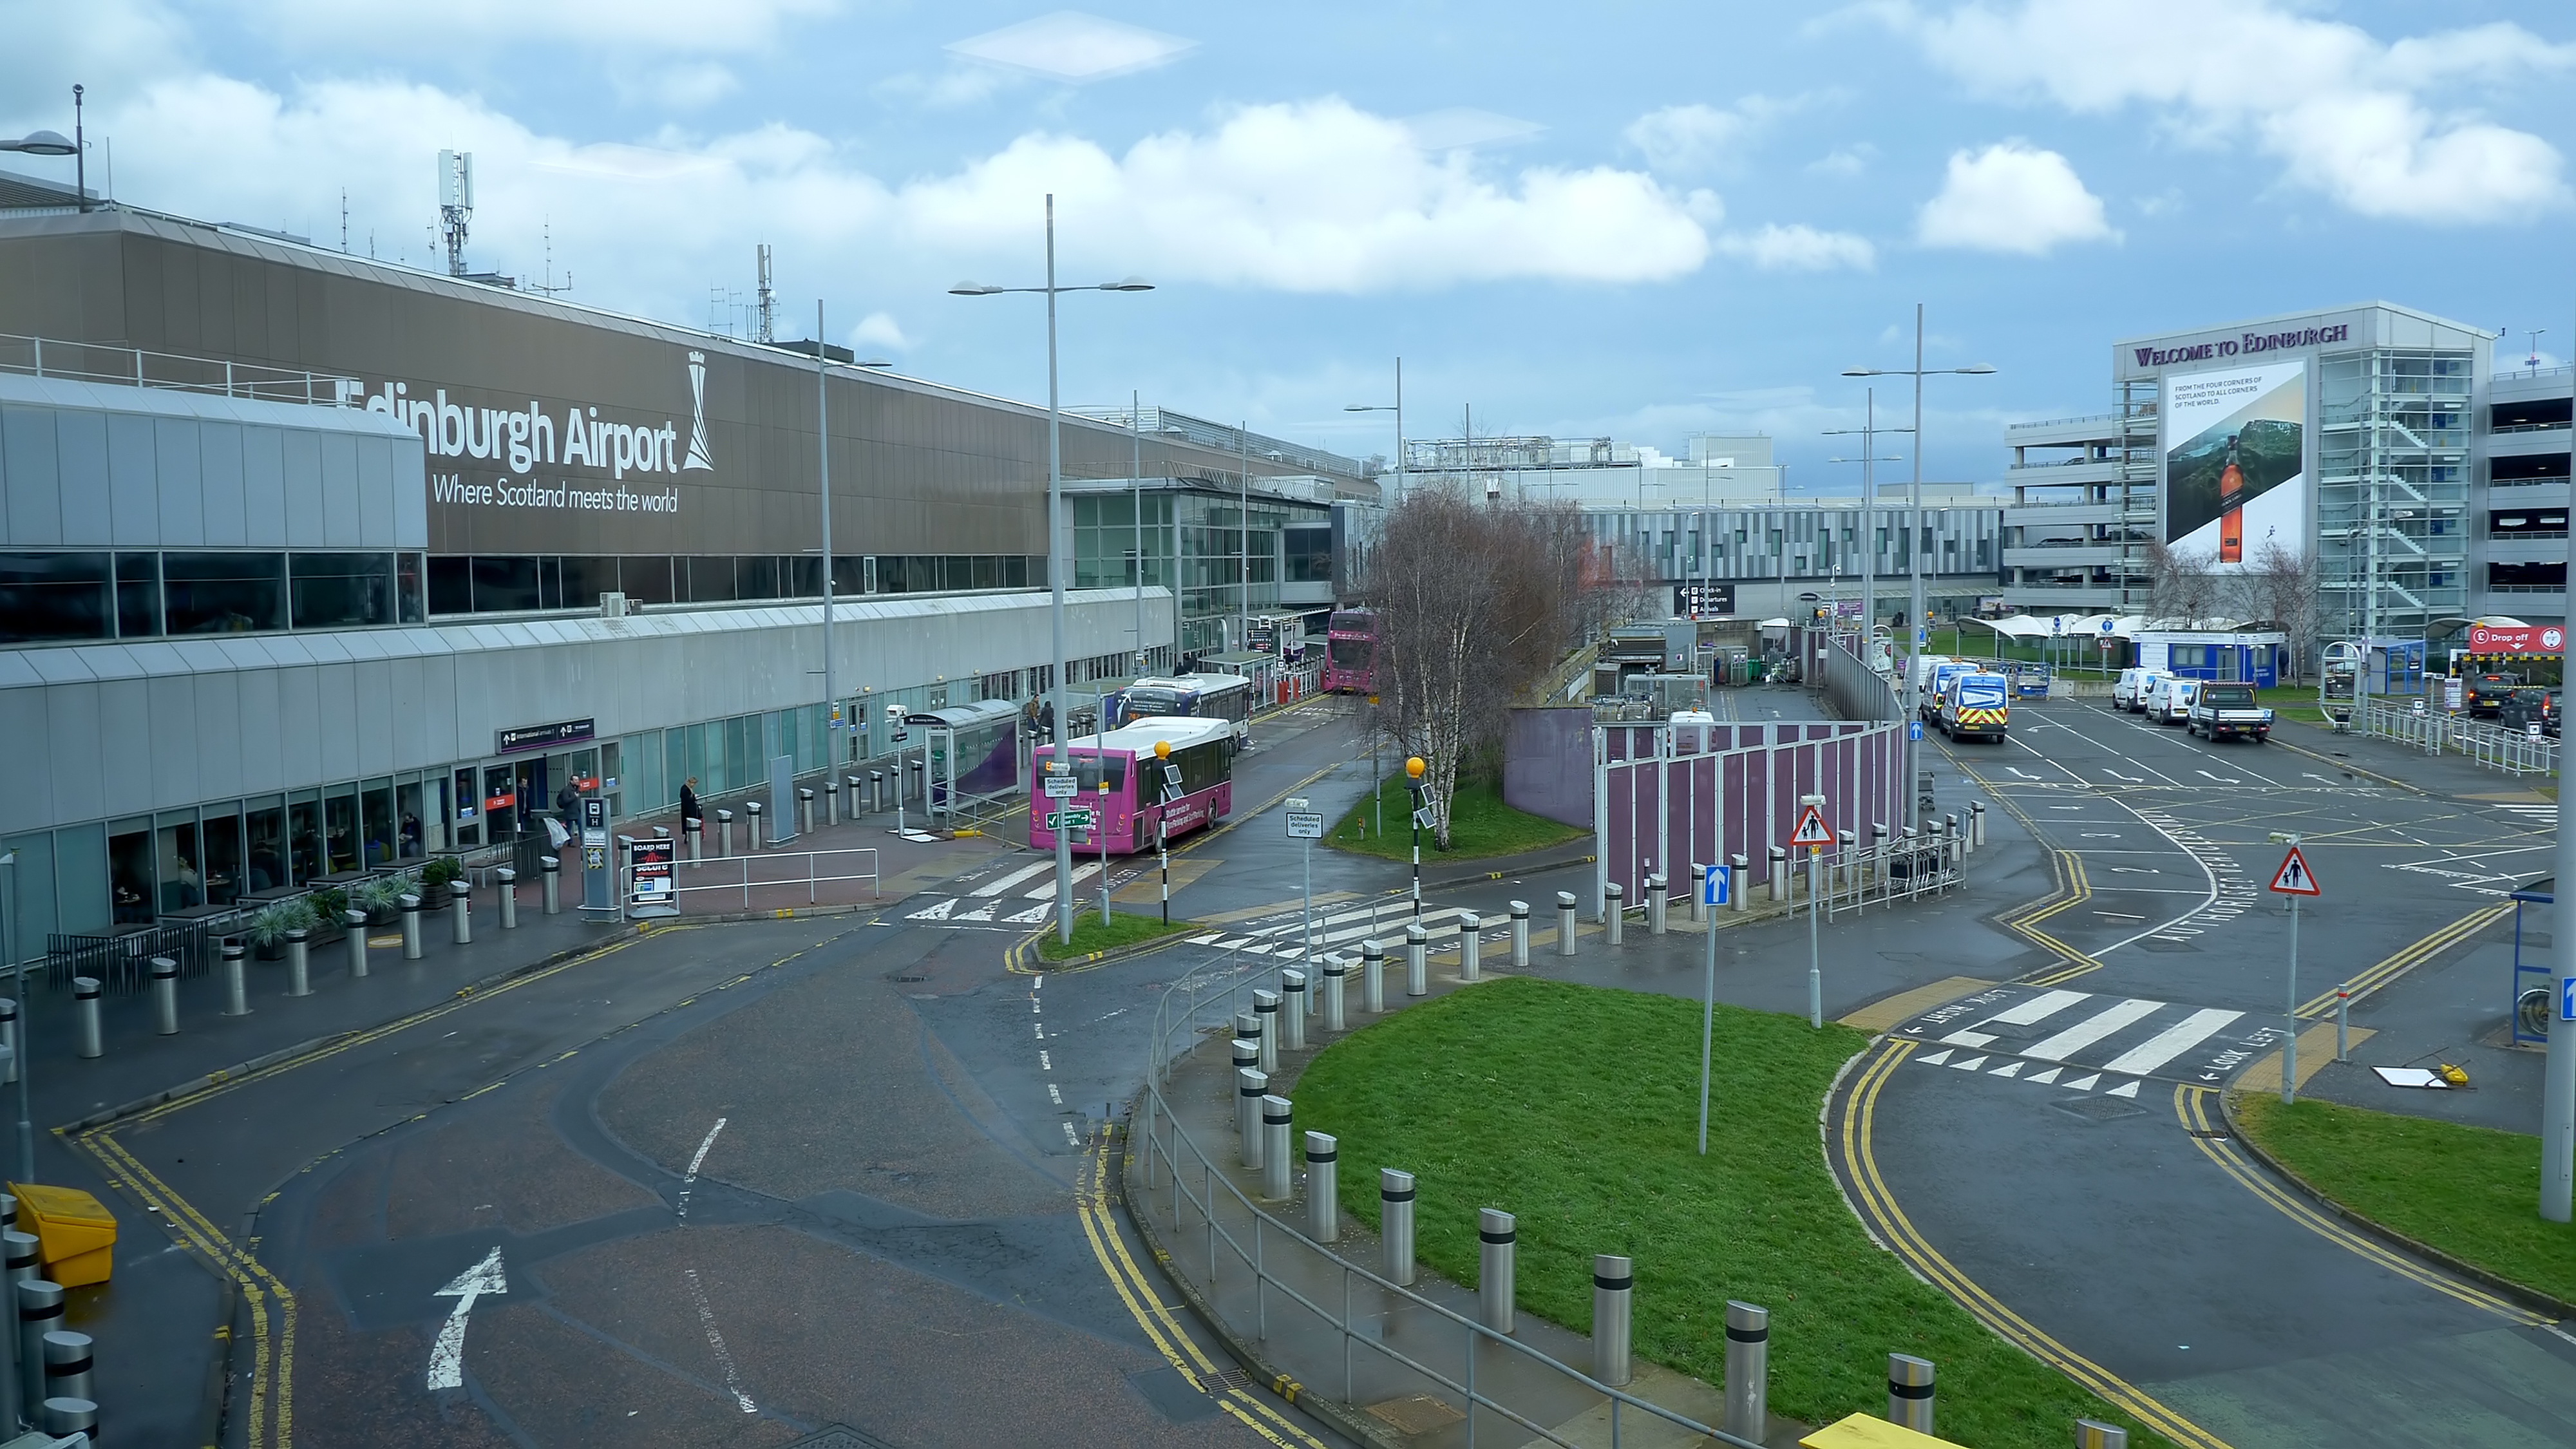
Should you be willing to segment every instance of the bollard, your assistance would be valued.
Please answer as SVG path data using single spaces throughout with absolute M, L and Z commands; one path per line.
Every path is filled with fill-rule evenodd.
M 855 824 L 862 812 L 861 792 L 862 788 L 862 777 L 854 772 L 843 776 L 843 782 L 845 787 L 849 819 Z
M 14 998 L 0 998 L 0 1047 L 6 1047 L 6 1056 L 0 1058 L 0 1084 L 15 1083 L 18 1072 L 18 1055 L 17 1004 Z
M 1335 1033 L 1346 1031 L 1345 996 L 1347 957 L 1335 953 L 1326 957 L 1324 964 L 1322 1018 L 1323 1029 Z
M 1596 1255 L 1594 1273 L 1593 1378 L 1605 1385 L 1622 1388 L 1632 1381 L 1630 1326 L 1633 1291 L 1633 1270 L 1631 1258 L 1614 1255 Z
M 93 1368 L 93 1342 L 90 1335 L 68 1330 L 55 1330 L 42 1335 L 41 1348 L 44 1360 L 43 1398 L 94 1399 Z
M 542 915 L 551 916 L 560 913 L 560 881 L 561 863 L 559 857 L 550 854 L 540 857 L 542 892 Z
M 289 982 L 288 997 L 300 997 L 310 995 L 309 972 L 309 932 L 304 928 L 299 927 L 288 930 L 285 935 Z
M 1513 1214 L 1486 1207 L 1479 1212 L 1480 1265 L 1478 1293 L 1481 1323 L 1487 1328 L 1505 1335 L 1514 1333 L 1516 1226 Z
M 1788 899 L 1789 887 L 1785 847 L 1774 845 L 1767 848 L 1767 860 L 1769 899 L 1775 903 L 1784 902 Z
M 1460 980 L 1470 982 L 1481 980 L 1481 942 L 1482 918 L 1474 912 L 1463 912 L 1459 918 L 1461 959 Z
M 13 1300 L 17 1284 L 39 1276 L 41 1272 L 41 1240 L 32 1234 L 14 1228 L 0 1233 L 0 1259 L 5 1261 L 6 1290 Z
M 1750 892 L 1749 861 L 1746 854 L 1736 853 L 1730 856 L 1731 875 L 1729 882 L 1729 895 L 1735 911 L 1741 913 L 1749 910 Z
M 1970 845 L 1972 849 L 1984 846 L 1986 837 L 1985 808 L 1984 802 L 1976 802 L 1970 806 Z
M 66 1436 L 63 1442 L 71 1442 L 68 1436 L 81 1435 L 91 1444 L 95 1445 L 98 1427 L 98 1409 L 96 1403 L 85 1398 L 62 1397 L 44 1400 L 39 1418 L 41 1428 L 47 1435 Z
M 1935 1368 L 1931 1361 L 1910 1355 L 1891 1353 L 1888 1357 L 1888 1421 L 1927 1435 L 1934 1434 L 1935 1412 Z
M 1292 1196 L 1292 1174 L 1291 1131 L 1293 1105 L 1290 1099 L 1276 1095 L 1264 1095 L 1260 1102 L 1262 1129 L 1262 1197 L 1280 1202 Z
M 810 835 L 814 832 L 814 815 L 813 804 L 816 792 L 810 787 L 798 787 L 799 830 L 801 834 Z
M 1511 957 L 1514 968 L 1525 969 L 1529 966 L 1530 907 L 1529 902 L 1514 900 L 1509 903 L 1512 941 Z
M 220 945 L 220 960 L 224 977 L 225 1003 L 222 1014 L 226 1016 L 244 1016 L 251 1013 L 246 1000 L 246 986 L 243 945 L 236 939 L 227 939 Z
M 165 1036 L 178 1034 L 176 990 L 177 963 L 169 957 L 154 957 L 149 964 L 156 1034 Z
M 1576 896 L 1571 892 L 1560 891 L 1556 896 L 1557 908 L 1558 952 L 1559 957 L 1573 957 L 1576 953 Z
M 719 859 L 732 857 L 733 827 L 733 812 L 729 809 L 718 809 L 719 829 Z
M 513 868 L 503 867 L 496 871 L 500 912 L 500 928 L 507 931 L 517 929 L 517 911 L 515 890 L 516 872 Z
M 840 785 L 836 779 L 826 777 L 823 787 L 826 804 L 826 821 L 829 826 L 837 827 L 841 823 L 840 810 Z
M 682 822 L 683 832 L 686 842 L 689 861 L 694 864 L 702 860 L 703 818 L 684 818 Z
M 420 917 L 423 906 L 422 897 L 413 893 L 405 893 L 397 899 L 401 923 L 402 955 L 403 960 L 418 960 L 423 958 L 423 944 Z
M 95 977 L 76 977 L 73 982 L 76 1017 L 77 1055 L 83 1059 L 98 1059 L 102 1054 L 99 997 L 101 984 Z
M 1239 1154 L 1241 1166 L 1258 1170 L 1262 1165 L 1263 1130 L 1261 1118 L 1261 1099 L 1267 1095 L 1268 1076 L 1257 1069 L 1247 1068 L 1237 1070 Z
M 1263 1025 L 1262 1018 L 1253 1012 L 1238 1012 L 1235 1018 L 1235 1035 L 1237 1039 L 1253 1042 L 1256 1049 L 1255 1067 L 1259 1066 L 1259 1049 Z
M 746 803 L 747 822 L 746 827 L 747 853 L 758 853 L 766 849 L 770 842 L 764 838 L 762 817 L 764 807 L 760 801 L 753 800 Z
M 347 948 L 349 971 L 352 979 L 363 979 L 368 975 L 369 957 L 364 912 L 348 911 L 341 916 Z
M 1245 1037 L 1236 1037 L 1231 1041 L 1232 1065 L 1237 1072 L 1247 1069 L 1258 1070 L 1259 1048 L 1257 1043 Z
M 1758 1442 L 1763 1438 L 1767 1415 L 1768 1309 L 1729 1299 L 1726 1305 L 1725 1416 L 1723 1428 L 1730 1434 Z
M 460 880 L 450 884 L 453 944 L 466 945 L 472 942 L 472 934 L 470 920 L 470 896 L 464 881 Z
M 1422 997 L 1428 995 L 1427 954 L 1427 932 L 1420 924 L 1415 923 L 1406 925 L 1406 994 L 1410 997 Z
M 1851 830 L 1838 830 L 1836 852 L 1829 880 L 1832 886 L 1837 887 L 1851 884 L 1853 852 L 1856 838 Z
M 2075 1449 L 2128 1449 L 2127 1431 L 2121 1427 L 2087 1419 L 2078 1419 L 2075 1426 Z
M 1281 994 L 1264 989 L 1255 989 L 1253 993 L 1253 1009 L 1257 1025 L 1253 1038 L 1260 1046 L 1258 1067 L 1266 1074 L 1278 1071 L 1278 1044 L 1282 1029 L 1279 1022 Z
M 869 772 L 871 808 L 871 813 L 881 813 L 884 808 L 884 770 L 872 768 Z
M 1415 1182 L 1412 1174 L 1391 1168 L 1381 1168 L 1381 1229 L 1382 1251 L 1381 1276 L 1399 1285 L 1410 1286 L 1415 1280 L 1414 1235 Z
M 1309 1130 L 1305 1135 L 1305 1152 L 1307 1164 L 1308 1218 L 1308 1235 L 1318 1243 L 1330 1244 L 1338 1241 L 1337 1139 L 1329 1134 Z
M 1304 1050 L 1306 1043 L 1305 1038 L 1307 986 L 1306 972 L 1299 970 L 1287 970 L 1282 973 L 1283 1008 L 1279 1020 L 1282 1033 L 1280 1050 Z
M 15 1290 L 18 1345 L 19 1382 L 33 1395 L 45 1383 L 44 1335 L 62 1326 L 64 1307 L 64 1290 L 57 1284 L 40 1276 L 19 1282 Z
M 1616 881 L 1606 884 L 1603 914 L 1606 945 L 1620 947 L 1624 940 L 1624 884 Z
M 1706 878 L 1708 866 L 1696 863 L 1691 866 L 1690 903 L 1690 919 L 1693 924 L 1705 924 L 1708 918 L 1707 910 L 1704 900 Z
M 1668 892 L 1667 877 L 1660 872 L 1647 879 L 1647 917 L 1650 936 L 1664 936 L 1667 932 L 1667 904 Z
M 1363 1009 L 1374 1015 L 1383 1014 L 1385 1010 L 1384 989 L 1384 948 L 1381 943 L 1371 940 L 1362 943 Z

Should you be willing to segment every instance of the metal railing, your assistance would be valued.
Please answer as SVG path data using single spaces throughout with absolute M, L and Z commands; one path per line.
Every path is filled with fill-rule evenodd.
M 211 971 L 219 940 L 240 917 L 236 914 L 220 917 L 160 922 L 105 935 L 48 933 L 44 958 L 44 978 L 50 986 L 66 986 L 74 977 L 90 977 L 119 992 L 139 992 L 147 984 L 148 964 L 155 956 L 174 959 L 184 977 L 198 977 Z
M 684 897 L 691 892 L 739 891 L 742 908 L 749 910 L 752 890 L 805 885 L 810 905 L 819 903 L 818 886 L 823 883 L 866 880 L 872 896 L 881 893 L 877 847 L 855 847 L 803 852 L 760 851 L 677 863 L 675 894 Z M 866 870 L 838 870 L 839 857 L 863 857 Z M 723 874 L 729 871 L 738 878 L 726 882 L 704 879 L 709 872 Z M 828 869 L 818 862 L 825 857 L 836 858 L 835 867 Z
M 267 401 L 346 407 L 362 390 L 355 378 L 97 344 L 0 333 L 0 371 L 88 382 L 184 391 Z
M 1761 1447 L 1625 1392 L 1341 1257 L 1255 1205 L 1198 1145 L 1163 1095 L 1175 1057 L 1175 1036 L 1195 1038 L 1212 1006 L 1233 1007 L 1245 983 L 1236 975 L 1223 984 L 1194 971 L 1164 990 L 1156 1005 L 1141 1126 L 1134 1136 L 1145 1198 L 1167 1191 L 1172 1235 L 1164 1247 L 1177 1258 L 1186 1232 L 1203 1235 L 1207 1278 L 1201 1293 L 1211 1312 L 1224 1313 L 1220 1275 L 1250 1273 L 1254 1292 L 1249 1323 L 1233 1323 L 1235 1332 L 1256 1341 L 1268 1341 L 1271 1300 L 1303 1313 L 1338 1336 L 1342 1360 L 1341 1402 L 1358 1408 L 1360 1350 L 1465 1404 L 1465 1444 L 1477 1445 L 1479 1413 L 1498 1416 L 1522 1431 L 1499 1443 L 1528 1444 L 1528 1435 L 1570 1449 L 1591 1441 L 1571 1439 L 1534 1417 L 1529 1398 L 1574 1396 L 1590 1407 L 1606 1401 L 1613 1449 L 1623 1443 L 1624 1420 L 1666 1425 L 1739 1449 Z M 1519 1373 L 1505 1376 L 1517 1384 L 1535 1368 L 1542 1384 L 1518 1408 L 1496 1397 L 1491 1376 L 1479 1387 L 1478 1359 L 1507 1356 Z M 1273 1254 L 1321 1271 L 1341 1286 L 1339 1306 L 1319 1302 L 1282 1276 Z M 1432 1333 L 1407 1332 L 1408 1353 L 1372 1322 L 1391 1322 L 1398 1311 Z M 1230 1032 L 1228 1012 L 1204 1024 Z M 1576 1414 L 1548 1411 L 1554 1424 L 1567 1424 Z M 1150 1212 L 1153 1202 L 1131 1202 L 1131 1212 Z M 1183 1222 L 1184 1206 L 1200 1220 L 1195 1226 Z
M 2545 736 L 2534 737 L 2527 729 L 2517 729 L 2430 710 L 2418 715 L 2413 710 L 2376 702 L 2364 705 L 2359 722 L 2365 735 L 2385 739 L 2432 754 L 2456 754 L 2480 765 L 2515 775 L 2556 775 L 2559 767 L 2559 740 Z

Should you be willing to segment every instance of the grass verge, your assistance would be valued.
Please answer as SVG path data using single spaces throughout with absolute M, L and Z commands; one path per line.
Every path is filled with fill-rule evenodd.
M 2277 718 L 2316 724 L 2328 724 L 2327 716 L 2319 705 L 2317 687 L 2311 683 L 2304 686 L 2280 686 L 2257 690 L 2258 703 L 2273 709 Z
M 1424 835 L 1425 859 L 1471 859 L 1520 854 L 1582 839 L 1589 831 L 1515 809 L 1503 802 L 1498 786 L 1461 782 L 1451 806 L 1453 849 L 1435 853 L 1428 830 Z M 1341 850 L 1395 860 L 1411 859 L 1411 798 L 1398 760 L 1393 776 L 1381 782 L 1375 796 L 1365 796 L 1329 832 L 1326 843 Z M 1382 817 L 1386 833 L 1377 832 Z
M 1303 1073 L 1295 1091 L 1301 1125 L 1339 1136 L 1345 1208 L 1369 1222 L 1377 1221 L 1376 1166 L 1400 1166 L 1418 1175 L 1417 1245 L 1423 1261 L 1463 1284 L 1477 1278 L 1476 1209 L 1492 1205 L 1517 1215 L 1519 1302 L 1530 1311 L 1581 1332 L 1590 1329 L 1592 1254 L 1615 1251 L 1636 1259 L 1634 1339 L 1638 1352 L 1716 1386 L 1724 1377 L 1723 1302 L 1737 1297 L 1772 1309 L 1771 1407 L 1815 1425 L 1886 1409 L 1885 1354 L 1909 1351 L 1939 1364 L 1943 1436 L 1982 1449 L 2060 1449 L 2079 1416 L 2129 1425 L 2133 1445 L 2163 1444 L 2103 1402 L 2000 1339 L 1870 1241 L 1844 1202 L 1820 1149 L 1816 1111 L 1838 1068 L 1867 1038 L 1839 1025 L 1815 1032 L 1797 1018 L 1719 1006 L 1716 1017 L 1710 1155 L 1695 1152 L 1701 1008 L 1693 1001 L 1510 977 L 1410 1008 L 1325 1050 Z
M 1096 952 L 1107 952 L 1196 928 L 1196 922 L 1176 919 L 1167 925 L 1156 915 L 1114 913 L 1105 922 L 1097 908 L 1077 914 L 1070 944 L 1060 941 L 1052 928 L 1040 937 L 1039 954 L 1042 960 L 1063 960 L 1080 958 Z
M 2275 1096 L 2247 1092 L 2230 1105 L 2236 1121 L 2251 1140 L 2322 1194 L 2369 1219 L 2501 1277 L 2565 1301 L 2576 1301 L 2576 1225 L 2546 1223 L 2537 1213 L 2541 1147 L 2538 1137 L 2373 1111 L 2309 1098 L 2284 1107 Z

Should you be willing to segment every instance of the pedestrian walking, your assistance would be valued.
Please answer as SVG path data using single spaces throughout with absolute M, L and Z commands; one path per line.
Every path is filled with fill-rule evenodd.
M 697 777 L 687 777 L 680 793 L 679 812 L 683 821 L 699 821 L 703 829 L 703 813 L 696 790 Z

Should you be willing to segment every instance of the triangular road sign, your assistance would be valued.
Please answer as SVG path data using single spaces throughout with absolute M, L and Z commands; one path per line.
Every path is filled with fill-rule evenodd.
M 2268 888 L 2273 892 L 2301 896 L 2318 896 L 2322 893 L 2298 847 L 2292 846 Z
M 1834 834 L 1824 820 L 1818 807 L 1810 805 L 1803 808 L 1790 843 L 1797 846 L 1827 846 L 1835 843 Z

